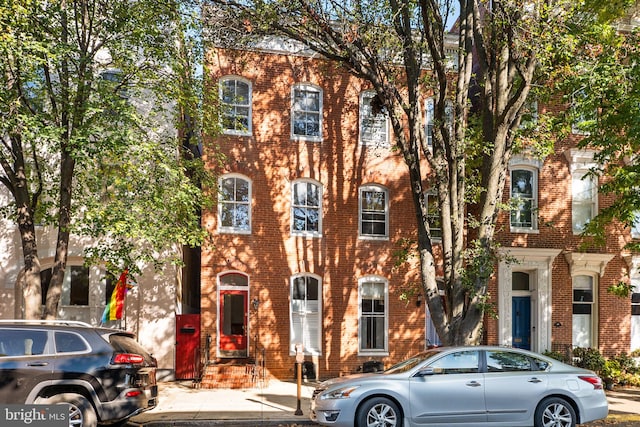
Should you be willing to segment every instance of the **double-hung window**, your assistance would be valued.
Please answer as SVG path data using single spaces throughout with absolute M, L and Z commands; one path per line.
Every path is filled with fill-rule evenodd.
M 433 146 L 433 134 L 435 123 L 435 99 L 431 97 L 426 99 L 425 104 L 425 133 L 428 147 L 431 149 Z M 453 127 L 454 111 L 453 104 L 450 100 L 446 100 L 445 103 L 444 119 L 446 122 L 449 132 L 453 132 Z
M 387 190 L 379 186 L 371 185 L 360 188 L 360 236 L 372 238 L 388 238 L 388 194 Z
M 596 180 L 593 175 L 588 174 L 583 170 L 577 170 L 572 175 L 572 226 L 574 234 L 578 234 L 582 233 L 587 225 L 596 214 L 597 210 L 597 191 Z
M 594 327 L 595 321 L 595 312 L 594 308 L 595 300 L 595 280 L 593 276 L 585 275 L 577 275 L 573 277 L 573 305 L 572 328 L 572 342 L 573 346 L 587 348 L 594 346 L 596 344 L 594 335 L 596 328 Z
M 631 277 L 631 340 L 630 351 L 639 350 L 640 348 L 640 265 L 635 267 Z
M 220 82 L 219 94 L 221 105 L 221 124 L 223 132 L 228 134 L 251 135 L 251 84 L 247 81 L 238 77 L 225 77 Z
M 317 236 L 321 234 L 322 208 L 322 190 L 321 185 L 315 182 L 306 180 L 301 180 L 293 183 L 292 190 L 292 234 Z
M 321 354 L 321 282 L 318 276 L 311 275 L 294 276 L 291 280 L 291 330 L 290 353 L 295 355 L 295 348 L 297 344 L 303 344 L 305 353 L 310 354 Z
M 535 100 L 527 100 L 523 108 L 523 112 L 521 117 L 520 126 L 521 128 L 528 129 L 536 127 L 538 123 L 538 102 Z
M 587 103 L 589 100 L 584 90 L 578 90 L 572 97 L 570 111 L 572 118 L 572 133 L 579 135 L 590 135 L 590 130 L 594 125 L 597 119 L 597 110 Z
M 433 137 L 434 115 L 434 98 L 427 98 L 425 105 L 425 133 L 427 140 L 427 144 L 429 148 L 433 148 Z
M 359 305 L 360 309 L 359 330 L 359 354 L 386 354 L 388 350 L 388 285 L 386 280 L 376 277 L 368 277 L 359 280 Z
M 441 219 L 437 197 L 436 190 L 429 190 L 425 195 L 426 202 L 427 206 L 427 222 L 429 226 L 430 234 L 432 239 L 442 239 L 442 226 Z
M 227 175 L 220 178 L 219 184 L 218 207 L 218 211 L 219 219 L 218 223 L 219 231 L 231 233 L 250 233 L 251 229 L 251 182 L 246 178 L 239 175 Z
M 536 211 L 537 209 L 537 169 L 513 168 L 510 173 L 511 187 L 511 204 L 510 225 L 512 230 L 532 230 L 537 229 Z
M 389 144 L 388 119 L 386 115 L 381 112 L 375 112 L 372 106 L 372 102 L 375 98 L 375 91 L 366 91 L 361 93 L 360 98 L 360 144 L 365 145 L 381 145 L 385 146 Z
M 307 84 L 301 84 L 293 87 L 292 92 L 291 130 L 292 138 L 297 139 L 306 139 L 316 141 L 320 141 L 322 137 L 322 91 L 315 86 Z
M 631 237 L 635 239 L 640 239 L 640 211 L 636 211 L 635 214 L 631 229 Z

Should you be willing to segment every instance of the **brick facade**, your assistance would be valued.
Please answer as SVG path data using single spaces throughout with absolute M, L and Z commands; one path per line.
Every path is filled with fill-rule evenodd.
M 406 168 L 400 154 L 387 147 L 362 146 L 358 141 L 360 92 L 369 88 L 337 65 L 317 58 L 272 52 L 211 51 L 207 59 L 206 77 L 211 88 L 224 76 L 237 76 L 251 83 L 252 129 L 250 136 L 226 135 L 207 140 L 206 164 L 220 175 L 239 174 L 251 182 L 251 233 L 220 233 L 216 209 L 204 212 L 203 222 L 214 234 L 213 245 L 202 250 L 202 337 L 212 336 L 210 359 L 220 358 L 217 346 L 220 324 L 218 275 L 235 271 L 248 276 L 247 313 L 247 357 L 263 356 L 268 370 L 278 378 L 292 378 L 295 358 L 290 348 L 290 279 L 297 274 L 311 274 L 321 280 L 321 353 L 307 356 L 314 363 L 319 379 L 353 372 L 366 361 L 377 360 L 387 365 L 425 348 L 425 307 L 415 299 L 401 300 L 400 295 L 409 284 L 419 281 L 416 266 L 393 269 L 398 239 L 416 237 L 415 216 Z M 520 266 L 501 266 L 510 284 L 512 271 L 521 270 L 538 280 L 541 290 L 531 289 L 536 309 L 534 325 L 541 329 L 533 350 L 548 351 L 551 344 L 572 344 L 572 272 L 580 272 L 581 260 L 569 265 L 565 253 L 577 253 L 581 240 L 571 232 L 571 173 L 565 152 L 574 141 L 565 141 L 557 147 L 557 153 L 545 159 L 538 173 L 538 231 L 530 233 L 510 233 L 508 212 L 500 215 L 498 240 L 503 249 L 518 248 L 524 261 Z M 619 253 L 629 233 L 614 226 L 604 253 L 613 256 L 597 280 L 598 346 L 607 354 L 629 350 L 630 303 L 606 292 L 608 286 L 628 277 L 628 266 Z M 388 353 L 376 355 L 358 355 L 358 280 L 369 275 L 388 280 Z M 322 141 L 304 141 L 291 139 L 291 87 L 306 82 L 322 89 Z M 296 236 L 291 233 L 291 185 L 297 179 L 309 179 L 322 185 L 322 220 L 320 237 Z M 388 239 L 376 240 L 359 238 L 359 187 L 373 183 L 386 189 L 389 197 Z M 489 289 L 498 307 L 498 318 L 486 318 L 485 341 L 490 344 L 510 344 L 511 337 L 504 334 L 509 302 L 499 302 L 511 294 L 496 273 Z M 213 154 L 218 151 L 227 155 L 220 166 Z M 509 198 L 510 182 L 506 182 L 505 201 Z M 608 202 L 600 195 L 601 207 Z

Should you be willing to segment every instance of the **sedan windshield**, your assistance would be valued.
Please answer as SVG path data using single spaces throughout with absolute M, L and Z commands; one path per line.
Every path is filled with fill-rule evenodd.
M 439 354 L 442 350 L 435 348 L 437 349 L 431 349 L 417 354 L 410 358 L 396 364 L 384 371 L 384 374 L 394 374 L 406 372 L 433 356 Z

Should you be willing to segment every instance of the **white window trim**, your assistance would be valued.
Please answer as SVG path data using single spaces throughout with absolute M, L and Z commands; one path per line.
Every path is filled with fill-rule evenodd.
M 576 114 L 574 106 L 579 98 L 586 98 L 586 94 L 584 93 L 584 89 L 583 89 L 576 92 L 572 95 L 572 99 L 570 107 L 572 115 L 571 129 L 572 133 L 576 135 L 589 136 L 591 132 L 584 130 L 580 129 L 579 126 L 582 123 L 590 119 L 581 114 L 580 115 Z M 597 111 L 594 111 L 593 114 L 594 119 L 597 118 Z
M 65 296 L 61 295 L 58 311 L 59 318 L 64 319 L 70 319 L 74 314 L 69 310 L 77 310 L 82 313 L 87 313 L 86 319 L 89 319 L 90 313 L 94 313 L 94 309 L 101 316 L 105 306 L 106 282 L 104 279 L 106 273 L 103 267 L 95 266 L 90 266 L 88 270 L 89 280 L 88 305 L 71 305 L 63 304 L 63 300 L 67 300 L 70 296 L 70 277 L 71 267 L 83 267 L 85 262 L 84 257 L 70 255 L 67 260 L 66 268 L 62 286 L 62 291 Z M 41 272 L 54 267 L 55 261 L 53 257 L 46 257 L 41 259 Z M 83 314 L 80 318 L 85 318 Z
M 323 185 L 316 180 L 304 178 L 306 179 L 299 179 L 292 182 L 290 189 L 291 193 L 289 198 L 290 204 L 290 232 L 292 236 L 298 236 L 319 238 L 322 237 L 322 225 L 324 213 L 323 208 L 324 201 L 323 200 Z M 318 189 L 318 195 L 319 203 L 318 210 L 319 214 L 318 225 L 318 231 L 302 231 L 294 229 L 294 195 L 294 186 L 302 183 L 310 183 L 315 185 Z
M 222 234 L 251 234 L 252 230 L 252 191 L 253 183 L 247 176 L 235 173 L 228 174 L 225 174 L 219 177 L 218 184 L 219 189 L 223 180 L 232 178 L 245 180 L 248 184 L 248 229 L 246 230 L 234 227 L 226 227 L 222 226 L 222 210 L 223 204 L 218 194 L 217 209 L 217 224 L 218 226 L 217 231 Z
M 293 304 L 293 284 L 296 278 L 307 277 L 315 279 L 318 281 L 318 310 L 317 314 L 318 318 L 318 325 L 317 338 L 320 348 L 318 349 L 309 349 L 305 346 L 303 349 L 304 355 L 318 356 L 322 356 L 323 339 L 322 341 L 323 311 L 323 286 L 321 277 L 315 274 L 309 273 L 300 273 L 290 277 L 289 290 L 290 299 L 289 308 L 290 330 L 290 337 L 294 337 L 293 324 L 293 312 L 292 308 Z M 298 343 L 290 341 L 289 346 L 289 355 L 293 357 L 296 353 L 295 347 Z
M 371 275 L 363 277 L 358 280 L 358 332 L 358 356 L 389 356 L 389 287 L 388 280 L 380 276 Z M 362 349 L 361 323 L 362 319 L 362 285 L 365 283 L 372 283 L 370 282 L 381 283 L 384 285 L 384 296 L 385 300 L 384 309 L 384 326 L 385 340 L 384 349 L 380 350 Z
M 220 127 L 223 134 L 243 136 L 252 136 L 252 84 L 249 80 L 239 76 L 233 75 L 229 75 L 221 78 L 219 81 L 218 87 L 220 103 L 221 105 L 226 104 L 222 100 L 222 86 L 224 82 L 232 80 L 237 81 L 244 83 L 248 85 L 248 107 L 249 111 L 248 116 L 248 129 L 244 131 L 240 130 L 230 129 L 225 129 L 220 120 Z
M 384 134 L 382 140 L 363 140 L 364 132 L 364 128 L 363 119 L 368 118 L 377 119 L 377 116 L 374 116 L 372 110 L 370 114 L 366 114 L 364 109 L 365 103 L 365 99 L 371 100 L 376 94 L 376 92 L 372 90 L 369 90 L 361 92 L 359 103 L 359 144 L 365 146 L 384 146 L 388 147 L 390 142 L 389 133 L 389 117 L 385 114 L 381 114 L 384 118 Z M 369 105 L 370 107 L 371 101 L 370 100 Z
M 631 228 L 631 238 L 636 239 L 640 239 L 640 210 L 635 212 L 635 221 L 632 223 Z
M 425 108 L 424 117 L 424 126 L 425 138 L 427 142 L 427 145 L 431 151 L 433 147 L 433 130 L 435 127 L 435 104 L 436 100 L 433 96 L 425 99 L 424 110 Z M 453 133 L 454 117 L 454 109 L 453 102 L 449 99 L 445 99 L 445 119 L 448 123 L 449 132 Z M 428 127 L 430 123 L 432 127 L 432 132 L 428 133 Z
M 571 222 L 572 228 L 572 233 L 575 235 L 580 235 L 583 231 L 576 228 L 574 213 L 574 203 L 576 203 L 574 199 L 574 193 L 573 180 L 588 180 L 592 183 L 591 190 L 591 202 L 589 203 L 591 210 L 589 221 L 593 219 L 598 214 L 598 183 L 597 178 L 592 176 L 585 178 L 589 171 L 587 170 L 574 170 L 571 175 L 571 194 L 572 198 L 571 200 L 572 206 L 571 210 L 572 214 L 572 218 Z M 582 203 L 586 206 L 587 202 L 586 201 Z
M 430 97 L 425 100 L 425 127 L 424 125 L 425 138 L 427 142 L 427 146 L 432 150 L 433 144 L 433 135 L 434 117 L 435 101 L 434 97 Z M 432 130 L 433 131 L 429 132 L 428 127 L 431 126 Z
M 581 275 L 592 276 L 594 280 L 594 313 L 592 313 L 592 323 L 593 327 L 592 334 L 592 347 L 598 347 L 598 316 L 599 306 L 598 308 L 599 278 L 604 274 L 607 264 L 614 258 L 614 254 L 594 253 L 568 252 L 564 254 L 569 267 L 572 280 L 571 287 L 573 305 L 573 277 Z
M 539 119 L 539 108 L 537 100 L 528 100 L 525 102 L 523 116 L 521 117 L 520 128 L 524 129 L 527 128 L 537 128 L 538 123 Z M 528 120 L 523 120 L 528 116 Z
M 578 274 L 572 275 L 572 286 L 571 290 L 572 294 L 572 324 L 573 322 L 573 316 L 577 316 L 573 312 L 573 305 L 577 302 L 573 299 L 573 295 L 575 288 L 574 279 L 579 276 L 590 277 L 592 281 L 592 302 L 583 303 L 583 305 L 590 304 L 591 308 L 590 319 L 590 327 L 591 331 L 589 339 L 590 343 L 589 347 L 597 348 L 599 340 L 598 333 L 598 323 L 599 301 L 598 297 L 599 283 L 599 276 L 589 271 L 585 271 Z M 576 343 L 573 340 L 573 325 L 572 327 L 572 345 L 576 347 Z
M 573 148 L 565 151 L 565 156 L 569 163 L 569 167 L 571 176 L 571 184 L 570 186 L 572 198 L 573 198 L 573 182 L 574 176 L 581 174 L 583 177 L 591 169 L 597 165 L 594 159 L 596 152 L 593 150 L 588 150 Z M 594 179 L 594 189 L 592 211 L 592 219 L 597 213 L 599 208 L 598 205 L 598 180 Z M 573 207 L 572 206 L 572 216 L 571 220 L 572 230 L 573 234 L 581 234 L 574 231 Z
M 429 207 L 431 203 L 435 203 L 436 209 L 440 217 L 439 205 L 438 205 L 437 190 L 432 188 L 428 190 L 424 193 L 425 201 L 427 209 L 427 212 L 429 212 Z M 442 241 L 442 236 L 435 236 L 430 232 L 432 241 L 437 243 Z M 440 232 L 442 235 L 442 224 L 441 224 Z M 429 225 L 430 231 L 431 229 L 431 225 Z
M 301 83 L 293 86 L 291 90 L 290 111 L 290 134 L 292 140 L 300 141 L 321 142 L 323 138 L 323 91 L 319 86 L 308 83 Z M 294 110 L 295 100 L 295 90 L 312 91 L 319 93 L 319 136 L 299 135 L 295 134 L 295 122 L 294 118 L 295 114 Z
M 510 183 L 514 177 L 512 175 L 515 170 L 524 170 L 532 172 L 533 176 L 532 177 L 533 182 L 532 187 L 532 217 L 531 219 L 532 223 L 531 227 L 514 227 L 511 223 L 511 215 L 509 212 L 509 219 L 510 231 L 514 233 L 522 233 L 539 234 L 539 218 L 538 214 L 539 208 L 539 197 L 538 193 L 539 173 L 539 168 L 529 163 L 520 162 L 518 163 L 510 163 L 509 168 Z M 509 187 L 509 194 L 510 200 L 513 196 L 511 186 Z
M 632 287 L 632 293 L 640 293 L 640 256 L 633 256 L 626 262 L 630 263 L 629 267 L 630 283 Z M 630 351 L 640 349 L 640 315 L 633 315 L 632 313 L 631 318 L 632 324 L 630 334 L 631 332 L 630 343 Z M 639 304 L 631 302 L 631 309 Z
M 383 186 L 376 184 L 368 184 L 360 187 L 359 192 L 359 203 L 358 207 L 359 211 L 358 224 L 358 234 L 360 239 L 367 240 L 389 240 L 389 214 L 390 216 L 389 207 L 389 190 Z M 362 234 L 362 201 L 363 193 L 368 191 L 381 192 L 385 193 L 385 234 L 383 235 Z

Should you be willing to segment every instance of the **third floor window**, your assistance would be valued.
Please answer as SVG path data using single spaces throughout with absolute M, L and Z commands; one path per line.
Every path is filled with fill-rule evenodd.
M 321 140 L 322 134 L 322 93 L 320 89 L 314 86 L 308 85 L 296 85 L 292 91 L 292 109 L 291 113 L 292 119 L 292 138 L 301 139 L 307 139 L 315 141 Z
M 381 145 L 385 146 L 389 144 L 388 119 L 384 113 L 375 111 L 371 103 L 375 98 L 375 91 L 366 91 L 361 94 L 360 99 L 360 143 L 363 145 Z
M 251 135 L 251 87 L 250 83 L 242 79 L 233 77 L 228 77 L 221 80 L 220 85 L 220 91 L 219 95 L 221 104 L 221 125 L 224 133 L 247 135 Z

